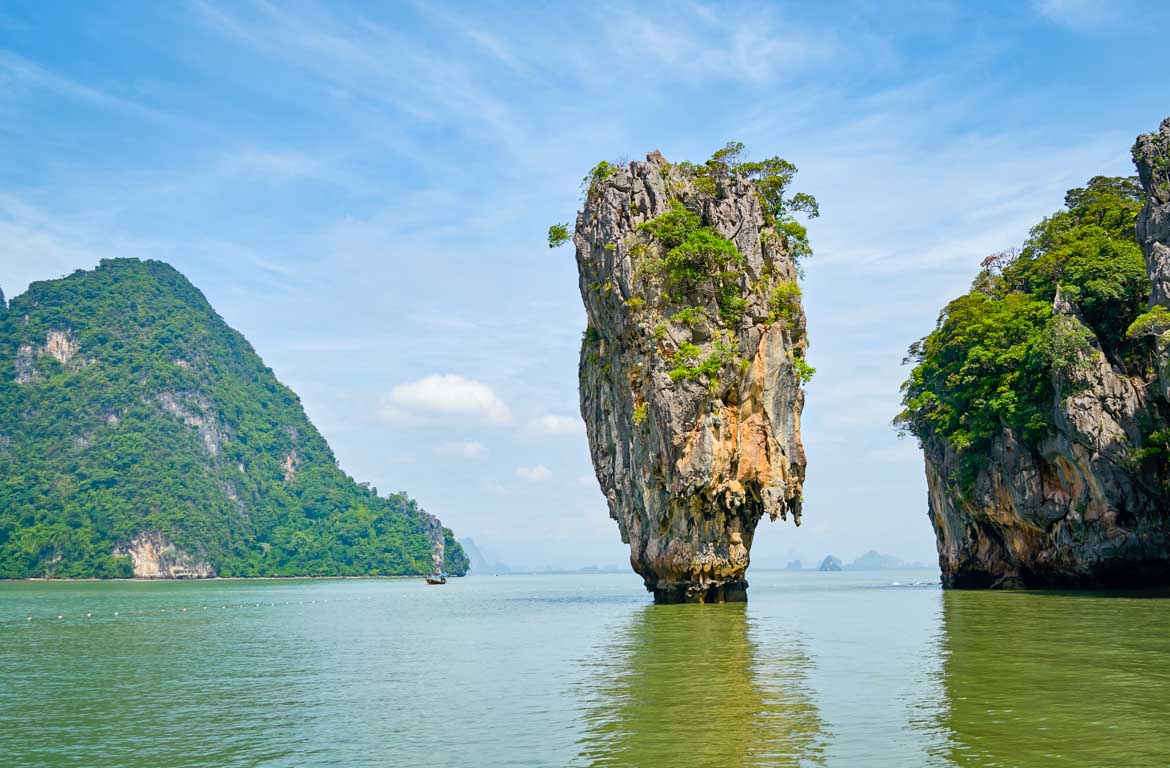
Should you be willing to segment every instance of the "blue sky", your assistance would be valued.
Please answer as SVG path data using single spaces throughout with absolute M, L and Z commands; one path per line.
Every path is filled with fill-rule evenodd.
M 816 377 L 809 388 L 803 426 L 809 463 L 803 527 L 762 523 L 752 561 L 766 566 L 833 553 L 848 559 L 872 547 L 910 559 L 934 560 L 921 458 L 912 440 L 899 440 L 892 429 L 906 346 L 931 329 L 940 306 L 966 288 L 982 256 L 1018 243 L 1033 223 L 1060 206 L 1064 190 L 1099 174 L 1128 174 L 1131 141 L 1169 114 L 1165 36 L 1170 7 L 1158 2 L 813 3 L 276 3 L 206 0 L 67 4 L 0 1 L 0 281 L 7 295 L 113 255 L 163 259 L 182 270 L 300 396 L 349 473 L 384 490 L 405 489 L 457 531 L 515 566 L 623 564 L 627 555 L 592 476 L 576 395 L 577 346 L 584 323 L 571 249 L 547 250 L 547 225 L 574 218 L 582 175 L 600 159 L 637 158 L 657 148 L 670 160 L 701 160 L 728 140 L 743 140 L 755 156 L 781 155 L 801 167 L 797 186 L 820 200 L 805 288 Z

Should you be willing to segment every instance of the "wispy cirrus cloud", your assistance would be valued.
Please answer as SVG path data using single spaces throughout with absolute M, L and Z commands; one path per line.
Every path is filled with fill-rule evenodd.
M 272 59 L 284 62 L 334 95 L 352 94 L 364 101 L 389 106 L 412 119 L 430 123 L 446 122 L 465 128 L 475 126 L 481 132 L 485 130 L 499 142 L 519 150 L 522 129 L 507 101 L 496 95 L 483 69 L 471 67 L 461 56 L 446 56 L 367 16 L 333 13 L 311 6 L 296 13 L 279 6 L 264 4 L 247 14 L 238 8 L 201 2 L 196 6 L 207 27 L 249 46 Z M 500 47 L 500 43 L 481 33 L 480 45 Z
M 268 179 L 274 181 L 284 181 L 292 179 L 329 179 L 334 177 L 339 164 L 336 158 L 326 158 L 295 149 L 258 147 L 254 146 L 223 153 L 218 161 L 218 171 L 223 174 L 233 176 L 243 175 Z
M 675 77 L 697 77 L 762 84 L 770 82 L 781 73 L 810 67 L 845 52 L 832 29 L 808 29 L 765 5 L 738 5 L 733 11 L 692 3 L 679 3 L 667 14 L 639 11 L 630 6 L 604 8 L 605 26 L 611 49 L 618 54 L 653 61 Z
M 47 91 L 63 97 L 127 113 L 138 118 L 161 119 L 170 119 L 170 115 L 163 111 L 106 90 L 76 81 L 15 53 L 0 49 L 0 82 L 7 81 L 10 98 L 16 85 Z M 1 99 L 4 89 L 0 89 Z
M 1032 5 L 1036 13 L 1052 22 L 1082 29 L 1118 20 L 1124 12 L 1122 0 L 1040 0 L 1035 0 Z

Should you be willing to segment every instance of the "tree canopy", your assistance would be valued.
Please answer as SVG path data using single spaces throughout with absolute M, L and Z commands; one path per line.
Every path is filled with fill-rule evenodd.
M 1095 341 L 1114 365 L 1141 372 L 1143 344 L 1126 333 L 1147 305 L 1150 293 L 1144 262 L 1135 234 L 1135 220 L 1144 199 L 1137 179 L 1094 177 L 1085 187 L 1068 191 L 1064 208 L 1035 225 L 1022 248 L 987 257 L 969 292 L 947 304 L 933 332 L 911 346 L 907 360 L 914 367 L 902 388 L 904 409 L 894 423 L 922 440 L 940 438 L 966 456 L 969 466 L 981 462 L 988 442 L 1005 427 L 1017 429 L 1026 440 L 1041 436 L 1052 424 L 1055 399 L 1063 395 L 1056 374 L 1079 359 L 1078 353 Z M 1054 315 L 1053 306 L 1058 290 L 1076 311 L 1074 315 Z

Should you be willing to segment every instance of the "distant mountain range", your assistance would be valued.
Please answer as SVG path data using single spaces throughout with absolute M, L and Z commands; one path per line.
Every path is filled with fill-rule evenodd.
M 875 550 L 869 550 L 847 564 L 843 564 L 841 560 L 833 555 L 829 555 L 825 557 L 818 569 L 822 571 L 868 571 L 925 568 L 929 566 L 921 562 L 907 562 L 895 556 L 880 553 Z M 784 570 L 801 570 L 801 565 L 800 561 L 791 561 Z
M 492 553 L 479 547 L 471 537 L 458 540 L 470 563 L 470 574 L 479 575 L 545 573 L 628 573 L 628 567 L 610 564 L 603 566 L 594 565 L 581 568 L 547 565 L 541 569 L 515 568 L 498 560 Z M 810 571 L 871 571 L 925 568 L 930 566 L 919 561 L 909 562 L 898 557 L 873 550 L 869 550 L 848 563 L 831 554 L 806 566 L 801 559 L 790 559 L 782 569 L 789 572 Z M 761 567 L 774 569 L 774 565 L 762 564 Z
M 875 550 L 869 550 L 845 566 L 846 570 L 866 571 L 871 570 L 889 570 L 927 567 L 922 562 L 907 562 L 895 556 L 880 553 Z

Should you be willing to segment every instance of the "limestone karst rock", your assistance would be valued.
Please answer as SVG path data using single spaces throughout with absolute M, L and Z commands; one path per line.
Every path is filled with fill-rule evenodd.
M 1108 340 L 1076 301 L 1083 290 L 1057 282 L 1049 334 L 1065 328 L 1084 335 L 1085 343 L 1071 346 L 1063 364 L 1053 369 L 1045 428 L 1038 437 L 1004 425 L 981 451 L 979 470 L 972 472 L 952 440 L 911 424 L 924 449 L 931 521 L 935 529 L 944 586 L 955 587 L 1037 587 L 1082 588 L 1145 586 L 1170 582 L 1170 349 L 1170 160 L 1170 122 L 1166 120 L 1159 132 L 1139 137 L 1132 152 L 1146 199 L 1136 221 L 1136 240 L 1145 259 L 1149 285 L 1149 311 L 1135 318 L 1123 340 Z
M 1158 132 L 1139 136 L 1131 152 L 1148 199 L 1137 220 L 1137 237 L 1146 258 L 1147 270 L 1151 284 L 1151 306 L 1170 306 L 1170 117 L 1162 122 Z M 1163 394 L 1167 391 L 1163 385 Z
M 746 571 L 755 528 L 763 515 L 800 521 L 805 460 L 800 434 L 802 382 L 812 372 L 804 360 L 806 337 L 794 249 L 800 244 L 785 232 L 786 212 L 754 180 L 731 164 L 672 165 L 655 151 L 646 160 L 595 168 L 573 237 L 587 322 L 580 355 L 580 401 L 597 477 L 624 542 L 630 544 L 631 564 L 660 603 L 746 600 Z

